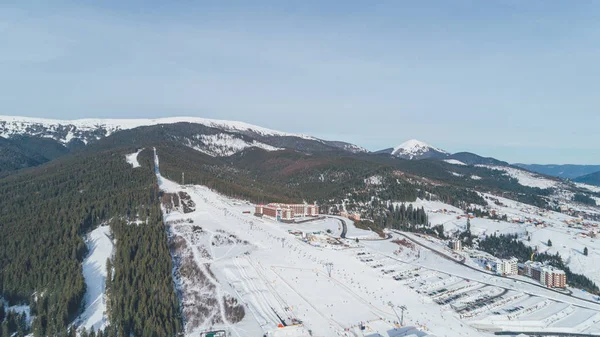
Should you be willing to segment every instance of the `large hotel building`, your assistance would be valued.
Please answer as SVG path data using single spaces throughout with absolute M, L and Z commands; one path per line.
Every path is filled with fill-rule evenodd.
M 277 221 L 290 221 L 295 219 L 293 218 L 312 217 L 319 215 L 319 207 L 315 204 L 289 204 L 272 203 L 265 205 L 256 205 L 255 210 L 255 215 L 268 217 L 276 220 Z
M 535 262 L 527 261 L 522 266 L 522 274 L 526 276 L 530 277 L 538 281 L 543 285 L 553 288 L 565 288 L 567 280 L 566 275 L 564 271 L 549 265 L 545 265 L 539 262 Z

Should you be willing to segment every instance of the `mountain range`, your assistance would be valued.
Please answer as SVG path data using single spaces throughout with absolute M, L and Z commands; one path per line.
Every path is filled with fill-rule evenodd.
M 438 160 L 453 164 L 503 166 L 512 166 L 504 161 L 467 152 L 450 153 L 444 150 L 415 139 L 409 140 L 397 146 L 374 152 L 370 152 L 360 146 L 340 141 L 323 140 L 315 137 L 278 131 L 242 122 L 190 117 L 177 117 L 150 119 L 99 119 L 61 120 L 12 116 L 0 116 L 0 174 L 12 170 L 40 165 L 51 160 L 99 141 L 119 132 L 144 127 L 161 126 L 160 137 L 177 140 L 188 147 L 215 157 L 229 156 L 249 148 L 254 147 L 269 151 L 289 149 L 307 153 L 315 153 L 319 152 L 382 155 L 408 160 Z M 566 165 L 536 165 L 514 164 L 515 167 L 550 176 L 572 179 L 600 171 L 600 166 Z M 593 176 L 582 180 L 582 182 L 597 183 Z M 177 129 L 172 127 L 177 124 Z
M 185 208 L 192 209 L 195 205 L 184 192 L 190 185 L 254 204 L 275 202 L 294 203 L 315 202 L 328 214 L 338 214 L 344 209 L 361 214 L 372 221 L 358 224 L 380 232 L 391 226 L 400 226 L 399 205 L 426 201 L 439 204 L 439 208 L 477 209 L 481 212 L 493 207 L 518 202 L 542 211 L 576 207 L 589 212 L 577 214 L 599 220 L 596 204 L 600 199 L 600 188 L 532 172 L 495 159 L 464 152 L 452 154 L 419 141 L 412 140 L 385 151 L 371 152 L 350 143 L 276 131 L 244 123 L 194 118 L 127 120 L 89 120 L 66 121 L 0 116 L 0 282 L 3 286 L 0 295 L 7 302 L 32 306 L 36 314 L 31 327 L 34 336 L 64 335 L 87 302 L 83 262 L 89 251 L 84 238 L 90 231 L 100 229 L 111 233 L 107 245 L 115 244 L 115 253 L 102 269 L 113 276 L 107 276 L 106 289 L 107 311 L 99 314 L 124 331 L 116 335 L 139 335 L 174 336 L 181 331 L 183 323 L 174 286 L 181 275 L 173 273 L 171 252 L 188 243 L 169 241 L 165 228 L 175 224 L 163 221 L 164 203 L 184 209 L 180 221 L 185 221 Z M 411 220 L 402 222 L 403 230 L 420 230 L 432 235 L 444 235 L 444 225 L 429 226 L 425 210 L 409 206 Z M 158 157 L 160 161 L 160 176 L 183 185 L 178 195 L 158 189 Z M 204 224 L 199 222 L 189 228 L 193 236 L 202 237 Z M 199 275 L 196 269 L 184 271 L 187 276 Z M 238 217 L 225 210 L 224 217 Z

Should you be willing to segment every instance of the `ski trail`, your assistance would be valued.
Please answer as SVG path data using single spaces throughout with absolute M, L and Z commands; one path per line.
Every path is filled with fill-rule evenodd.
M 193 258 L 197 266 L 202 272 L 210 283 L 214 284 L 215 290 L 215 295 L 219 308 L 219 312 L 221 320 L 225 326 L 235 333 L 238 337 L 242 337 L 232 323 L 227 320 L 224 300 L 224 295 L 220 283 L 214 278 L 205 265 L 197 246 L 192 243 L 186 236 L 181 233 L 173 226 L 174 232 L 185 240 L 186 244 L 191 248 Z M 159 159 L 156 153 L 156 148 L 153 148 L 154 154 L 155 173 L 160 186 L 163 181 L 159 168 Z M 210 244 L 211 254 L 214 258 L 214 249 Z M 211 243 L 214 236 L 214 232 L 209 232 L 211 235 Z M 209 211 L 208 214 L 211 218 L 212 216 Z
M 245 290 L 250 298 L 254 300 L 249 303 L 252 303 L 255 308 L 261 312 L 261 316 L 264 320 L 266 325 L 270 323 L 272 328 L 276 327 L 279 322 L 278 319 L 269 306 L 265 306 L 265 304 L 270 302 L 267 297 L 265 293 L 266 289 L 260 289 L 256 282 L 256 278 L 250 277 L 245 267 L 241 266 L 238 260 L 236 263 L 239 268 L 240 275 L 242 278 L 240 279 L 241 285 Z

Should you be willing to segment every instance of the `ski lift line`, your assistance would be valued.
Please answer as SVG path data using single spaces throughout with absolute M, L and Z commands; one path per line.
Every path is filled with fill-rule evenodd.
M 391 317 L 392 315 L 391 313 L 384 311 L 374 306 L 364 299 L 361 296 L 341 282 L 334 277 L 326 277 L 327 279 L 331 279 L 337 283 L 340 286 L 348 293 L 353 296 L 353 297 L 367 306 L 371 308 L 373 314 L 377 316 L 382 315 Z M 273 271 L 279 278 L 284 279 L 281 275 L 279 275 L 274 269 Z M 324 278 L 326 273 L 321 270 L 320 271 Z M 283 267 L 289 269 L 294 269 L 296 268 L 290 267 Z M 310 271 L 314 271 L 312 268 Z M 303 269 L 306 270 L 308 269 Z
M 303 300 L 319 314 L 323 318 L 330 323 L 335 323 L 342 332 L 344 328 L 340 323 L 333 319 L 334 318 L 329 317 L 319 310 L 307 299 L 300 293 L 293 288 L 291 284 L 288 283 L 285 279 L 286 278 L 281 277 L 278 273 L 274 272 L 277 277 L 284 283 L 297 295 Z
M 251 281 L 251 277 L 247 273 L 244 267 L 240 265 L 237 259 L 234 259 L 234 264 L 240 273 L 241 279 L 238 279 L 238 282 L 244 285 L 244 280 L 247 282 L 244 287 L 246 291 L 246 294 L 250 297 L 255 296 L 252 294 L 256 294 L 256 296 L 262 296 L 265 302 L 268 302 L 263 292 L 259 290 L 257 286 Z M 271 315 L 269 315 L 268 311 L 263 308 L 259 308 L 259 306 L 250 305 L 250 303 L 246 303 L 247 305 L 253 313 L 256 319 L 263 321 L 258 324 L 262 327 L 266 326 L 269 322 L 273 325 L 276 325 L 273 317 L 267 317 Z M 234 286 L 232 286 L 233 290 L 237 294 L 239 298 L 243 300 L 244 298 L 238 291 Z
M 258 273 L 258 271 L 254 270 L 257 274 L 258 280 L 264 284 L 266 288 L 264 291 L 260 291 L 260 295 L 265 303 L 260 302 L 261 308 L 265 314 L 270 317 L 269 318 L 275 327 L 276 326 L 278 319 L 272 315 L 272 311 L 269 311 L 265 306 L 267 303 L 272 309 L 273 304 L 272 302 L 274 299 L 279 306 L 286 305 L 281 303 L 281 299 L 277 298 L 277 294 L 273 294 L 272 290 L 269 289 L 267 284 Z M 265 294 L 265 291 L 272 295 L 272 299 L 270 301 Z M 257 292 L 259 291 L 258 286 L 252 282 L 252 285 Z M 252 279 L 246 273 L 247 279 Z
M 290 308 L 289 303 L 288 305 L 284 298 L 279 295 L 279 294 L 274 288 L 263 273 L 255 266 L 250 257 L 245 257 L 247 258 L 249 263 L 256 272 L 257 274 L 270 291 L 270 292 L 273 296 L 280 306 L 282 308 Z M 296 315 L 294 314 L 292 310 L 290 310 L 294 317 L 291 317 L 297 319 Z

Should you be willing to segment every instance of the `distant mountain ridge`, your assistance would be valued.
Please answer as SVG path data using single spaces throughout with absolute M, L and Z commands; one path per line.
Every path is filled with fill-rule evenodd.
M 600 171 L 579 177 L 575 179 L 573 179 L 577 182 L 591 185 L 600 186 Z
M 488 157 L 483 157 L 473 153 L 467 152 L 459 152 L 449 156 L 448 159 L 454 159 L 468 165 L 482 165 L 505 166 L 509 166 L 508 162 L 501 161 L 494 158 Z
M 555 165 L 525 164 L 517 163 L 513 165 L 535 172 L 558 177 L 569 179 L 573 179 L 591 174 L 600 171 L 600 165 L 577 165 L 571 164 L 559 165 Z
M 256 147 L 268 151 L 290 149 L 306 153 L 333 152 L 359 154 L 386 154 L 392 157 L 408 160 L 420 160 L 424 159 L 454 161 L 469 165 L 512 166 L 508 163 L 491 157 L 485 157 L 469 152 L 460 152 L 452 154 L 442 149 L 415 139 L 409 140 L 397 146 L 374 152 L 370 152 L 359 146 L 347 142 L 322 140 L 311 136 L 278 131 L 242 122 L 191 117 L 174 117 L 150 119 L 90 119 L 64 120 L 10 116 L 0 116 L 0 135 L 4 140 L 0 145 L 3 160 L 0 164 L 4 170 L 12 170 L 40 165 L 59 156 L 51 153 L 64 154 L 75 148 L 93 144 L 116 133 L 141 127 L 163 125 L 162 129 L 168 133 L 164 135 L 165 139 L 176 139 L 183 144 L 196 150 L 215 157 L 227 157 L 251 147 Z M 571 179 L 598 171 L 600 171 L 600 165 L 533 165 L 515 164 L 515 166 L 537 173 Z
M 212 129 L 211 134 L 218 134 L 215 130 L 219 130 L 224 134 L 220 136 L 214 136 L 210 139 L 205 137 L 199 143 L 206 144 L 212 141 L 222 147 L 227 147 L 231 151 L 224 151 L 222 155 L 229 155 L 233 149 L 241 149 L 251 146 L 257 146 L 265 149 L 292 148 L 301 151 L 344 151 L 354 153 L 367 153 L 367 150 L 359 146 L 345 142 L 324 140 L 309 136 L 278 131 L 242 122 L 191 117 L 176 117 L 149 119 L 95 119 L 61 120 L 12 116 L 0 116 L 0 136 L 9 139 L 15 136 L 24 135 L 43 138 L 50 138 L 64 144 L 70 144 L 76 142 L 84 144 L 92 143 L 109 136 L 119 131 L 133 129 L 139 127 L 163 124 L 168 125 L 183 123 L 197 124 Z M 193 139 L 187 139 L 191 146 L 198 145 Z M 196 135 L 190 135 L 191 138 L 200 137 L 201 131 Z M 210 153 L 214 155 L 220 155 L 219 151 Z

